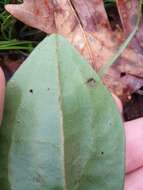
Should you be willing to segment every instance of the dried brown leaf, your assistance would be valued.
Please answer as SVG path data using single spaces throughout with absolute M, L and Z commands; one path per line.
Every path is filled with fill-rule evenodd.
M 19 5 L 7 5 L 6 8 L 11 14 L 23 22 L 35 28 L 37 28 L 49 34 L 53 33 L 57 33 L 62 35 L 66 37 L 79 51 L 85 58 L 87 58 L 94 68 L 98 71 L 111 57 L 115 53 L 119 46 L 125 39 L 133 29 L 136 23 L 138 8 L 139 1 L 137 0 L 125 1 L 127 0 L 117 0 L 117 4 L 120 16 L 122 22 L 123 30 L 112 31 L 102 0 L 39 0 L 24 0 L 24 3 Z M 129 47 L 126 49 L 121 57 L 114 66 L 111 67 L 111 68 L 103 80 L 110 90 L 115 93 L 123 99 L 126 99 L 133 92 L 143 86 L 143 50 L 142 48 L 143 44 L 142 40 L 143 34 L 142 30 L 143 26 L 142 24 L 140 31 L 133 40 Z

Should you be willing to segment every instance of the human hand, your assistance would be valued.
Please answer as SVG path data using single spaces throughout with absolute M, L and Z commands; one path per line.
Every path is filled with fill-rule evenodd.
M 124 190 L 143 190 L 143 118 L 140 118 L 135 120 L 127 122 L 124 123 L 125 132 L 126 140 L 126 158 L 125 169 L 126 173 L 125 180 L 125 186 Z M 123 108 L 122 107 L 121 101 L 116 97 L 113 95 L 120 110 L 122 113 Z

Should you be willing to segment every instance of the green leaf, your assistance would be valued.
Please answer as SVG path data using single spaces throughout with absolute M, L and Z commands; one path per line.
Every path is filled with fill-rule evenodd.
M 64 38 L 53 34 L 52 36 L 47 38 L 40 44 L 16 73 L 7 86 L 6 101 L 4 119 L 0 132 L 0 186 L 2 190 L 96 190 L 122 190 L 124 178 L 124 138 L 121 117 L 111 96 L 104 86 L 95 72 L 89 65 Z

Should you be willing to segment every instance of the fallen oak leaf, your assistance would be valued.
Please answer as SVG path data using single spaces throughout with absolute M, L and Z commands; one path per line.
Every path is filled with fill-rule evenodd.
M 99 0 L 88 0 L 90 1 L 81 0 L 75 1 L 77 0 L 61 0 L 57 1 L 51 0 L 41 0 L 40 2 L 37 0 L 25 0 L 23 4 L 17 5 L 7 5 L 6 8 L 11 14 L 25 23 L 31 26 L 39 29 L 49 34 L 52 33 L 58 33 L 66 37 L 81 53 L 85 57 L 86 57 L 97 71 L 104 65 L 107 63 L 107 62 L 116 51 L 120 44 L 124 41 L 126 36 L 133 29 L 135 22 L 130 28 L 130 24 L 124 25 L 124 16 L 129 17 L 127 14 L 130 11 L 126 9 L 123 17 L 123 13 L 120 8 L 123 3 L 126 7 L 126 1 L 117 1 L 118 6 L 124 30 L 120 32 L 111 30 L 110 24 L 105 11 L 103 1 Z M 107 75 L 103 79 L 105 83 L 109 88 L 113 92 L 119 96 L 123 99 L 126 99 L 133 92 L 142 86 L 143 86 L 143 66 L 142 68 L 143 57 L 142 52 L 130 46 L 124 52 L 121 58 L 117 62 L 109 71 Z M 137 10 L 135 4 L 138 5 L 139 0 L 132 0 L 130 5 L 130 10 L 134 12 L 134 18 L 137 17 Z M 130 19 L 126 19 L 126 23 L 130 23 Z M 122 74 L 126 74 L 123 76 Z

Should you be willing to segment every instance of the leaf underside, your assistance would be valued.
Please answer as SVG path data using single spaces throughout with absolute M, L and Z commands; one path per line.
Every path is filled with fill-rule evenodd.
M 62 36 L 53 35 L 44 40 L 33 52 L 9 82 L 7 87 L 4 120 L 0 130 L 0 186 L 2 190 L 74 190 L 123 190 L 124 172 L 124 143 L 122 123 L 119 113 L 111 96 L 89 64 L 85 61 Z

